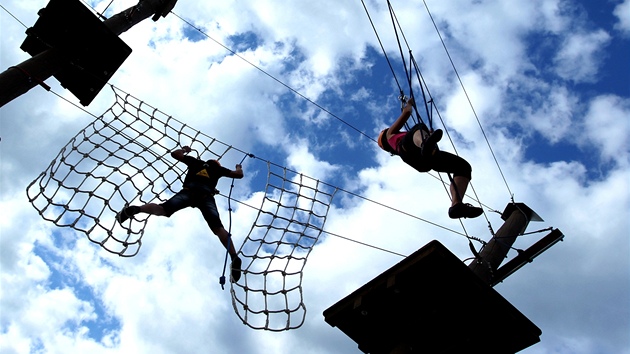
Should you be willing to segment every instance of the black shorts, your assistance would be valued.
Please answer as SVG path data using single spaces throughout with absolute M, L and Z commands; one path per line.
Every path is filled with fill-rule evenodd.
M 219 228 L 223 228 L 215 201 L 213 196 L 205 192 L 191 189 L 183 189 L 161 205 L 164 209 L 168 218 L 174 213 L 184 208 L 189 207 L 198 208 L 209 226 L 212 230 Z
M 433 170 L 439 172 L 452 173 L 454 177 L 460 176 L 471 179 L 472 166 L 464 159 L 456 155 L 446 152 L 438 150 L 432 155 L 428 157 L 423 157 L 419 148 L 417 147 L 410 152 L 401 151 L 400 158 L 406 163 L 415 169 L 420 172 L 426 172 Z

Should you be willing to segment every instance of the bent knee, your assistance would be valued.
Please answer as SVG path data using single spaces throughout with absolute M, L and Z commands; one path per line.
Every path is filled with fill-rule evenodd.
M 470 180 L 472 179 L 472 166 L 467 161 L 462 159 L 456 171 L 454 171 L 454 177 L 462 177 L 466 178 Z

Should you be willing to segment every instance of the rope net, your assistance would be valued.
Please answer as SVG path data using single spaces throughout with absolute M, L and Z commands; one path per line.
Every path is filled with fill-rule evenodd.
M 27 188 L 28 199 L 42 217 L 60 227 L 69 227 L 85 234 L 90 240 L 112 253 L 127 257 L 135 256 L 140 249 L 148 214 L 138 214 L 121 225 L 116 222 L 115 215 L 127 205 L 164 202 L 180 188 L 185 170 L 176 165 L 176 160 L 170 157 L 170 151 L 188 144 L 199 156 L 206 154 L 217 160 L 224 158 L 238 161 L 237 157 L 228 156 L 237 154 L 243 156 L 243 152 L 193 129 L 126 93 L 112 86 L 116 100 L 110 108 L 83 129 L 64 146 L 45 171 L 40 174 Z
M 206 154 L 217 160 L 243 161 L 246 156 L 253 156 L 208 136 L 165 114 L 111 85 L 116 100 L 110 108 L 74 136 L 60 151 L 47 168 L 28 186 L 26 191 L 30 202 L 43 218 L 60 227 L 68 227 L 85 234 L 91 242 L 97 243 L 105 250 L 123 257 L 135 256 L 141 247 L 148 214 L 138 214 L 121 225 L 115 220 L 115 215 L 128 205 L 139 205 L 147 203 L 162 203 L 179 190 L 185 172 L 169 154 L 173 150 L 188 144 L 199 156 Z M 261 207 L 246 239 L 239 250 L 239 255 L 243 261 L 240 283 L 232 283 L 232 301 L 236 313 L 250 328 L 280 331 L 298 328 L 303 324 L 306 312 L 302 292 L 302 272 L 308 256 L 322 232 L 330 204 L 337 188 L 267 162 L 268 170 L 267 183 Z
M 304 267 L 308 256 L 321 235 L 332 200 L 338 189 L 311 178 L 268 163 L 268 177 L 265 193 L 257 217 L 239 251 L 239 255 L 243 260 L 241 279 L 236 283 L 232 283 L 231 289 L 234 309 L 243 322 L 252 328 L 274 331 L 282 331 L 300 327 L 304 322 L 306 310 L 303 300 L 302 283 Z

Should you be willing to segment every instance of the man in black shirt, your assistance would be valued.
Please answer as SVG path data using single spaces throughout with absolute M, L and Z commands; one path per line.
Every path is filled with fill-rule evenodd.
M 241 261 L 236 252 L 233 243 L 228 241 L 230 236 L 221 222 L 214 197 L 218 180 L 222 177 L 243 178 L 242 166 L 238 163 L 234 171 L 221 166 L 217 160 L 204 161 L 187 155 L 192 149 L 185 145 L 183 148 L 172 152 L 171 156 L 177 160 L 185 163 L 188 167 L 182 190 L 162 204 L 149 203 L 141 206 L 128 206 L 116 215 L 116 219 L 121 224 L 128 219 L 139 213 L 170 217 L 174 213 L 186 207 L 195 207 L 199 209 L 213 233 L 218 236 L 223 245 L 227 248 L 232 260 L 232 275 L 233 281 L 239 281 L 241 274 Z

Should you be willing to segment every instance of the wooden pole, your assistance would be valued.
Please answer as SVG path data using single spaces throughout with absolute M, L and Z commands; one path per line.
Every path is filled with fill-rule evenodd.
M 43 82 L 57 73 L 62 68 L 65 61 L 57 49 L 51 48 L 15 66 L 9 68 L 0 74 L 0 107 L 27 92 L 35 86 L 41 85 L 49 91 L 49 87 Z M 154 15 L 154 21 L 160 16 L 165 16 L 164 12 L 165 8 L 171 10 L 177 0 L 139 0 L 138 4 L 125 10 L 120 13 L 113 16 L 103 22 L 112 32 L 118 36 L 140 22 Z
M 530 220 L 531 216 L 528 215 L 527 211 L 517 207 L 512 209 L 510 215 L 506 218 L 504 223 L 494 236 L 482 249 L 479 253 L 479 259 L 475 259 L 469 264 L 469 268 L 485 282 L 492 285 L 493 274 L 506 257 L 508 252 L 518 236 L 524 232 Z

